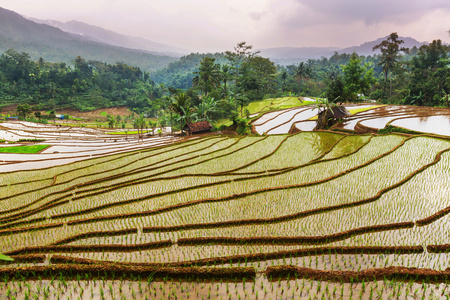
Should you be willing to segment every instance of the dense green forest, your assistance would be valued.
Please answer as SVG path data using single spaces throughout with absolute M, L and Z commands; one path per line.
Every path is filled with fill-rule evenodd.
M 433 42 L 420 48 L 402 49 L 401 43 L 395 33 L 392 41 L 386 40 L 384 53 L 367 57 L 350 54 L 335 54 L 329 58 L 310 60 L 295 65 L 281 66 L 275 66 L 276 71 L 271 74 L 271 83 L 265 94 L 250 92 L 249 100 L 278 97 L 291 93 L 297 95 L 317 97 L 327 96 L 332 100 L 339 96 L 341 100 L 357 100 L 355 96 L 363 94 L 365 98 L 378 100 L 385 103 L 426 105 L 433 106 L 446 105 L 446 96 L 449 92 L 450 85 L 449 74 L 449 58 L 450 48 L 439 40 Z M 230 70 L 234 68 L 224 53 L 217 53 L 212 55 L 194 54 L 182 57 L 179 61 L 172 63 L 166 68 L 152 74 L 152 79 L 158 83 L 162 83 L 177 89 L 187 90 L 194 87 L 192 80 L 200 62 L 203 58 L 208 56 L 216 59 L 217 64 L 230 66 Z M 366 82 L 350 82 L 356 71 L 362 80 L 366 75 Z M 248 83 L 253 80 L 247 77 L 248 73 L 241 73 L 242 83 Z M 252 86 L 268 84 L 254 81 Z M 344 93 L 345 85 L 349 90 Z M 221 74 L 227 78 L 230 74 Z M 234 86 L 234 80 L 229 83 Z M 246 94 L 248 94 L 248 84 Z
M 120 63 L 112 65 L 97 61 L 87 61 L 80 57 L 74 59 L 73 66 L 69 66 L 64 63 L 53 63 L 47 62 L 42 59 L 36 62 L 32 61 L 27 53 L 19 53 L 13 50 L 8 50 L 0 56 L 0 100 L 2 104 L 34 104 L 36 109 L 52 109 L 64 107 L 70 107 L 82 110 L 88 110 L 101 107 L 122 106 L 139 109 L 143 109 L 152 105 L 153 101 L 161 97 L 161 90 L 149 79 L 149 73 L 143 72 L 139 68 Z
M 235 119 L 239 115 L 244 116 L 243 107 L 251 101 L 290 95 L 325 97 L 334 102 L 356 101 L 367 98 L 389 103 L 436 106 L 448 106 L 448 95 L 450 91 L 450 64 L 449 57 L 450 47 L 437 40 L 420 48 L 403 49 L 396 33 L 392 33 L 385 41 L 375 47 L 381 50 L 381 54 L 366 57 L 355 54 L 335 54 L 331 57 L 303 62 L 296 65 L 278 66 L 267 58 L 262 57 L 244 42 L 237 44 L 233 51 L 211 54 L 190 54 L 171 64 L 165 69 L 150 74 L 138 68 L 121 63 L 112 64 L 75 57 L 72 65 L 46 62 L 42 59 L 33 62 L 27 53 L 19 53 L 14 50 L 8 50 L 0 56 L 0 105 L 13 104 L 29 104 L 40 110 L 46 109 L 51 110 L 67 107 L 83 110 L 115 106 L 126 106 L 138 113 L 144 113 L 151 117 L 174 118 L 182 123 L 190 120 L 230 118 Z

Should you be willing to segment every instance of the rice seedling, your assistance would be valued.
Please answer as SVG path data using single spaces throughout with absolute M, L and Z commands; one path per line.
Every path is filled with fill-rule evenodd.
M 12 265 L 0 266 L 0 273 L 7 268 L 53 266 L 60 259 L 69 266 L 81 263 L 88 265 L 123 266 L 189 267 L 198 265 L 205 270 L 215 268 L 250 267 L 262 275 L 269 266 L 297 266 L 314 270 L 363 272 L 375 268 L 400 267 L 445 270 L 448 265 L 447 251 L 414 253 L 376 252 L 340 253 L 337 249 L 354 247 L 420 246 L 449 244 L 446 208 L 449 204 L 450 142 L 444 139 L 425 137 L 406 138 L 398 135 L 374 136 L 351 136 L 322 132 L 282 136 L 235 138 L 221 137 L 190 141 L 165 147 L 112 155 L 48 169 L 14 173 L 11 178 L 0 175 L 0 190 L 8 191 L 0 201 L 0 253 L 53 254 L 48 263 L 18 262 Z M 428 297 L 438 297 L 446 294 L 445 288 L 439 288 L 440 279 L 430 288 L 426 285 L 418 287 L 414 280 L 404 284 L 393 280 L 380 287 L 372 278 L 359 281 L 348 280 L 348 284 L 306 280 L 296 273 L 290 273 L 284 278 L 240 279 L 232 288 L 229 282 L 202 282 L 197 278 L 188 286 L 169 277 L 146 277 L 147 285 L 135 276 L 128 287 L 124 287 L 113 272 L 102 280 L 89 281 L 92 275 L 79 273 L 70 278 L 41 273 L 41 278 L 48 284 L 32 288 L 25 277 L 15 282 L 6 277 L 0 287 L 0 293 L 10 297 L 41 297 L 54 299 L 58 297 L 143 298 L 148 293 L 153 298 L 181 298 L 188 296 L 208 298 L 288 297 L 299 294 L 303 297 L 354 297 L 371 299 L 377 297 L 403 297 L 406 293 Z M 417 222 L 437 213 L 442 214 L 425 225 Z M 331 250 L 305 253 L 300 252 L 306 248 Z M 169 241 L 155 248 L 150 244 Z M 395 227 L 400 221 L 408 225 Z

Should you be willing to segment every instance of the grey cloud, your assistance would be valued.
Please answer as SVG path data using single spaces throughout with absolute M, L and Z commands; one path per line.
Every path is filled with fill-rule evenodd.
M 250 12 L 249 15 L 253 20 L 258 21 L 267 14 L 265 13 L 267 12 Z
M 370 25 L 386 21 L 403 24 L 415 21 L 414 19 L 433 10 L 438 9 L 450 10 L 450 4 L 448 0 L 380 0 L 376 1 L 372 0 L 331 0 L 327 1 L 321 0 L 296 0 L 296 2 L 327 18 L 336 22 L 363 21 L 368 25 Z

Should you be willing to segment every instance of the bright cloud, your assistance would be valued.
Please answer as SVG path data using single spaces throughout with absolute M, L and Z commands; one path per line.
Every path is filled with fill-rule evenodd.
M 450 2 L 446 0 L 259 0 L 88 0 L 3 0 L 0 6 L 30 17 L 63 21 L 77 20 L 129 35 L 140 36 L 151 40 L 201 52 L 231 50 L 239 41 L 246 41 L 258 48 L 290 46 L 352 46 L 396 32 L 403 36 L 410 36 L 419 40 L 428 41 L 439 38 L 450 42 L 446 31 L 450 29 Z

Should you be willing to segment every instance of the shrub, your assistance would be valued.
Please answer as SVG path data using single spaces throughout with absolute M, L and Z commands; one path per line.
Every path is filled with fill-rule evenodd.
M 247 124 L 247 120 L 245 119 L 240 118 L 236 118 L 235 120 L 236 126 L 236 133 L 240 135 L 250 134 L 251 133 L 250 128 L 251 127 Z
M 409 134 L 423 134 L 423 133 L 406 129 L 403 128 L 390 125 L 389 125 L 384 128 L 379 130 L 378 129 L 378 134 L 386 134 L 394 132 Z

